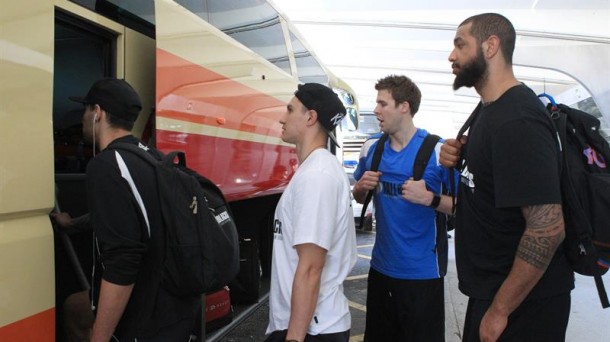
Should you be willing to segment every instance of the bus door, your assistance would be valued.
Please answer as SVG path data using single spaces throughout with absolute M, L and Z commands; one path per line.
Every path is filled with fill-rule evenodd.
M 109 19 L 118 8 L 109 6 L 88 9 L 86 1 L 81 6 L 68 2 L 59 2 L 55 9 L 54 34 L 53 93 L 52 115 L 53 123 L 54 174 L 56 210 L 69 213 L 73 218 L 88 214 L 85 175 L 87 164 L 94 155 L 96 147 L 83 139 L 81 119 L 84 112 L 84 105 L 69 100 L 69 96 L 84 96 L 95 81 L 104 77 L 125 78 L 140 94 L 144 108 L 134 128 L 135 136 L 153 136 L 147 123 L 153 110 L 154 75 L 154 38 Z M 63 323 L 66 299 L 77 293 L 88 291 L 93 263 L 93 237 L 91 227 L 86 224 L 66 235 L 56 226 L 54 250 L 55 266 L 56 340 L 61 341 L 66 339 Z

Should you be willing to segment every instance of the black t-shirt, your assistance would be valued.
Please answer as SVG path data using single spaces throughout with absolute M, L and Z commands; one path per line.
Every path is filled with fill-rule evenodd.
M 524 206 L 561 203 L 559 172 L 558 145 L 552 124 L 542 103 L 530 89 L 522 84 L 508 90 L 496 101 L 486 106 L 482 106 L 468 134 L 468 142 L 463 151 L 463 155 L 466 165 L 461 174 L 456 219 L 456 257 L 460 290 L 467 296 L 479 299 L 492 299 L 512 268 L 518 246 L 527 224 L 520 209 Z M 528 298 L 539 298 L 567 292 L 573 288 L 573 274 L 565 258 L 562 246 L 560 246 L 547 270 Z
M 199 297 L 175 297 L 168 293 L 160 284 L 164 244 L 164 234 L 155 174 L 152 166 L 131 152 L 113 149 L 114 144 L 118 142 L 133 144 L 147 147 L 141 141 L 130 135 L 117 139 L 90 161 L 87 168 L 87 189 L 89 209 L 96 240 L 96 265 L 92 291 L 94 302 L 97 306 L 101 278 L 114 284 L 123 285 L 135 284 L 127 306 L 115 332 L 117 336 L 134 338 L 154 336 L 157 330 L 196 314 L 199 303 Z M 142 201 L 137 199 L 129 184 L 127 170 Z M 150 147 L 149 152 L 159 159 L 161 154 Z M 121 159 L 126 167 L 121 167 Z

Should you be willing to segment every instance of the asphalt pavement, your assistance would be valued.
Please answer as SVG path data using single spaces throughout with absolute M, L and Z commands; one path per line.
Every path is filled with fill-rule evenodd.
M 572 294 L 572 306 L 570 320 L 567 331 L 566 342 L 610 342 L 610 308 L 602 310 L 593 278 L 576 275 L 576 287 Z M 375 232 L 358 232 L 357 236 L 358 252 L 358 262 L 345 282 L 345 292 L 349 301 L 352 318 L 352 325 L 350 342 L 358 342 L 363 340 L 366 306 L 366 285 L 370 259 L 375 236 Z M 446 324 L 446 342 L 460 342 L 467 303 L 467 297 L 460 293 L 457 286 L 457 274 L 455 266 L 453 239 L 449 239 L 449 262 L 448 273 L 445 280 Z M 268 304 L 266 300 L 241 323 L 218 341 L 225 342 L 237 342 L 264 341 L 264 335 L 268 320 Z M 610 275 L 604 275 L 604 284 L 610 293 Z

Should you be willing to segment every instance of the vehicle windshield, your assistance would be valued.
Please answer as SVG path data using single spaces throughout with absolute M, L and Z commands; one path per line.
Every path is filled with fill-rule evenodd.
M 358 132 L 368 135 L 374 134 L 380 132 L 379 122 L 374 114 L 370 113 L 361 113 L 359 125 Z
M 376 117 L 373 113 L 361 112 L 360 114 L 358 128 L 354 131 L 349 128 L 347 120 L 342 120 L 342 128 L 345 133 L 346 131 L 346 138 L 350 138 L 365 136 L 369 136 L 376 133 L 380 132 L 379 123 Z

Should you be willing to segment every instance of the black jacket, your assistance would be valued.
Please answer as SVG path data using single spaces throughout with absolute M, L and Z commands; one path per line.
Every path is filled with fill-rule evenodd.
M 164 252 L 164 233 L 155 175 L 152 167 L 137 156 L 127 151 L 114 149 L 113 145 L 118 142 L 138 145 L 146 149 L 158 159 L 162 155 L 153 148 L 149 148 L 135 137 L 130 135 L 115 140 L 109 146 L 90 161 L 87 170 L 87 189 L 88 203 L 95 236 L 96 262 L 92 292 L 93 304 L 97 306 L 101 278 L 113 284 L 122 285 L 135 284 L 129 301 L 115 332 L 115 336 L 128 337 L 151 337 L 162 328 L 195 315 L 200 306 L 200 297 L 176 297 L 170 294 L 160 285 L 162 264 Z

